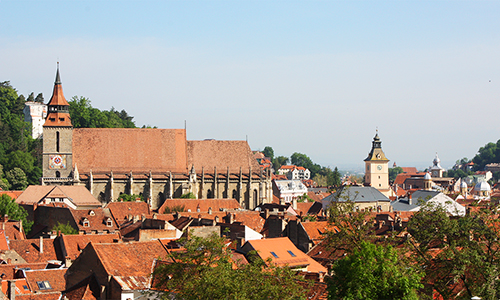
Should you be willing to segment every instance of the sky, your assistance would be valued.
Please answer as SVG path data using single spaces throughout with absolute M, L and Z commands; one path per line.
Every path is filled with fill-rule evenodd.
M 455 161 L 464 157 L 473 158 L 481 146 L 500 139 L 498 116 L 500 98 L 500 1 L 145 1 L 46 1 L 0 0 L 0 55 L 0 81 L 8 81 L 23 95 L 43 93 L 46 101 L 50 100 L 58 61 L 65 96 L 68 100 L 75 96 L 89 98 L 93 107 L 103 110 L 123 109 L 133 116 L 137 126 L 148 125 L 167 128 L 187 128 L 187 139 L 248 140 L 251 150 L 261 150 L 267 146 L 272 146 L 276 155 L 290 156 L 294 152 L 304 153 L 321 165 L 345 169 L 362 168 L 377 129 L 390 165 L 429 167 L 437 152 L 444 168 L 450 168 Z

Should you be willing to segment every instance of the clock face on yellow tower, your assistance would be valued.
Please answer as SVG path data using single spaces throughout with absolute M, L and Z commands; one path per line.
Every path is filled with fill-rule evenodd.
M 377 168 L 379 171 L 382 170 L 382 165 L 378 165 Z

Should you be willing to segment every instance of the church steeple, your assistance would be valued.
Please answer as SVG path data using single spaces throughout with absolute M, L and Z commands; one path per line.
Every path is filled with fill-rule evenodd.
M 63 93 L 59 70 L 59 62 L 57 66 L 56 78 L 54 83 L 54 87 L 52 96 L 48 104 L 48 112 L 44 127 L 50 126 L 51 127 L 72 127 L 72 125 L 69 113 L 69 104 L 66 100 Z
M 363 161 L 374 161 L 387 162 L 389 161 L 382 150 L 381 143 L 381 141 L 378 135 L 378 129 L 375 136 L 373 139 L 372 144 L 372 148 L 368 155 L 368 157 Z

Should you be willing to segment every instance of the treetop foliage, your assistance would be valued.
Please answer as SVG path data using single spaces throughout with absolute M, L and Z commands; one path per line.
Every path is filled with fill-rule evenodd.
M 474 170 L 478 171 L 479 170 L 484 170 L 485 166 L 490 163 L 500 163 L 500 139 L 495 143 L 490 142 L 483 147 L 479 147 L 478 153 L 472 160 L 474 163 Z
M 299 279 L 291 269 L 276 267 L 271 264 L 267 266 L 257 261 L 247 264 L 243 264 L 233 259 L 232 250 L 225 245 L 225 239 L 214 234 L 206 238 L 193 236 L 190 240 L 183 239 L 184 251 L 171 252 L 172 261 L 160 265 L 155 271 L 154 275 L 158 283 L 156 287 L 162 290 L 167 290 L 175 293 L 181 299 L 242 299 L 305 299 L 304 289 L 299 285 Z M 169 299 L 170 294 L 167 292 L 163 295 L 163 299 Z
M 25 233 L 29 233 L 33 224 L 33 221 L 28 221 L 27 218 L 28 214 L 25 209 L 17 204 L 11 197 L 6 194 L 2 194 L 0 197 L 0 216 L 8 215 L 9 219 L 17 220 L 21 220 L 22 222 Z
M 108 111 L 102 111 L 91 106 L 91 102 L 88 98 L 73 96 L 69 102 L 69 110 L 73 127 L 78 128 L 136 128 L 133 117 L 128 115 L 128 114 L 125 110 L 119 111 L 115 110 L 113 107 Z

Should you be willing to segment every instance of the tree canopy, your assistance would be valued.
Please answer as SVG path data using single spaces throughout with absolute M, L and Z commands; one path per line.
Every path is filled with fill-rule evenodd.
M 404 257 L 389 245 L 376 245 L 365 241 L 361 241 L 359 249 L 355 249 L 353 253 L 342 259 L 336 261 L 333 266 L 333 276 L 327 280 L 328 285 L 329 299 L 365 299 L 369 300 L 388 299 L 419 299 L 417 292 L 423 286 L 420 282 L 421 277 L 415 268 L 404 262 Z
M 119 112 L 112 107 L 110 111 L 102 111 L 96 108 L 92 107 L 91 102 L 88 98 L 73 96 L 69 102 L 69 110 L 73 127 L 78 128 L 136 128 L 135 123 L 132 121 L 133 117 L 128 115 L 128 113 L 124 110 Z
M 243 264 L 233 259 L 232 252 L 226 245 L 223 238 L 214 234 L 206 238 L 193 236 L 191 239 L 183 241 L 185 250 L 171 253 L 173 261 L 160 265 L 154 273 L 158 283 L 157 288 L 175 293 L 181 299 L 189 300 L 196 299 L 305 299 L 303 288 L 298 284 L 299 279 L 291 269 L 278 267 L 271 265 L 267 266 L 257 260 L 249 264 Z M 162 299 L 171 299 L 169 293 L 165 292 Z
M 490 163 L 500 163 L 500 139 L 495 143 L 491 142 L 482 147 L 479 148 L 478 152 L 473 159 L 474 165 L 474 170 L 484 170 L 485 166 Z
M 9 196 L 3 193 L 0 197 L 0 215 L 2 216 L 7 215 L 10 219 L 17 220 L 22 220 L 23 228 L 26 233 L 29 233 L 33 224 L 33 221 L 28 221 L 27 218 L 28 214 L 25 209 L 17 204 L 14 199 Z

